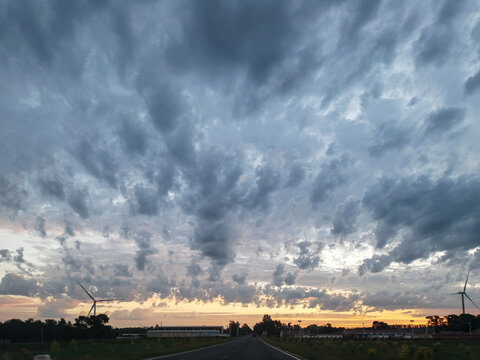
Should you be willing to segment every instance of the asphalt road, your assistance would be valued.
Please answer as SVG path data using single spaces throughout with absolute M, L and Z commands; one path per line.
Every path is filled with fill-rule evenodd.
M 217 360 L 288 360 L 300 359 L 299 358 L 286 354 L 267 344 L 257 337 L 246 336 L 242 338 L 223 344 L 183 353 L 157 357 L 148 360 Z

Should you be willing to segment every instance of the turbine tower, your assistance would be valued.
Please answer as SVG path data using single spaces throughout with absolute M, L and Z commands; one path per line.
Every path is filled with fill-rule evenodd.
M 450 295 L 455 295 L 459 294 L 461 295 L 462 305 L 462 313 L 465 314 L 465 305 L 464 296 L 466 296 L 479 311 L 480 309 L 475 303 L 468 295 L 466 292 L 466 288 L 469 276 L 469 275 L 470 270 L 467 275 L 467 276 L 463 291 L 457 292 Z
M 96 316 L 96 303 L 99 302 L 115 301 L 124 300 L 119 298 L 105 299 L 100 299 L 98 300 L 93 297 L 82 285 L 81 283 L 77 281 L 77 282 L 87 294 L 93 301 L 92 307 L 91 307 L 89 312 L 87 316 L 89 316 L 93 309 L 94 314 L 92 315 Z

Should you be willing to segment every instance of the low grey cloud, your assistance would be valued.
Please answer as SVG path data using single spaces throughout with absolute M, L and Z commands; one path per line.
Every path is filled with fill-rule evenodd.
M 44 216 L 42 215 L 36 217 L 35 225 L 35 229 L 39 234 L 42 237 L 46 237 L 47 233 L 46 232 L 45 226 L 46 220 Z
M 319 264 L 320 260 L 320 256 L 316 253 L 315 254 L 315 249 L 311 249 L 313 244 L 309 241 L 302 241 L 296 244 L 299 250 L 299 254 L 293 261 L 299 268 L 304 270 L 307 269 L 314 270 Z
M 127 120 L 125 120 L 119 128 L 118 134 L 122 141 L 125 148 L 126 152 L 134 154 L 144 155 L 147 150 L 148 145 L 147 138 L 147 134 L 143 128 L 140 125 Z
M 305 177 L 306 173 L 304 167 L 299 164 L 294 164 L 291 169 L 288 178 L 286 186 L 289 187 L 293 187 L 297 186 L 302 183 Z
M 356 200 L 352 198 L 350 198 L 337 205 L 334 216 L 333 223 L 333 227 L 330 232 L 335 235 L 347 235 L 352 233 L 356 231 L 355 223 L 356 219 L 360 213 L 360 201 Z
M 470 94 L 474 93 L 480 89 L 480 69 L 478 72 L 473 75 L 468 77 L 465 83 L 464 87 L 465 93 Z
M 374 140 L 372 145 L 368 148 L 370 156 L 381 156 L 385 154 L 389 151 L 394 151 L 398 150 L 407 145 L 410 141 L 410 135 L 408 131 L 404 129 L 396 127 L 394 124 L 384 123 L 377 130 L 374 136 Z M 410 106 L 415 103 L 410 100 L 409 105 Z
M 15 273 L 6 273 L 3 277 L 0 282 L 0 294 L 9 295 L 32 296 L 36 295 L 40 289 L 35 279 L 26 279 L 23 275 L 19 275 Z
M 72 209 L 83 219 L 87 219 L 89 216 L 89 210 L 86 202 L 88 198 L 88 191 L 85 189 L 80 189 L 72 191 L 68 198 L 68 202 Z
M 128 277 L 132 277 L 132 273 L 130 270 L 128 265 L 126 264 L 115 264 L 114 267 L 114 275 L 117 276 Z
M 478 202 L 474 200 L 480 192 L 480 184 L 475 177 L 464 176 L 457 179 L 443 177 L 437 180 L 433 180 L 427 177 L 416 177 L 393 180 L 385 178 L 380 180 L 374 189 L 370 189 L 365 195 L 363 202 L 364 207 L 371 211 L 373 216 L 377 223 L 376 235 L 377 247 L 382 248 L 399 235 L 402 242 L 386 255 L 376 256 L 364 261 L 361 269 L 369 269 L 374 272 L 380 271 L 394 261 L 408 263 L 419 258 L 424 258 L 437 251 L 447 251 L 447 257 L 459 251 L 466 251 L 477 246 L 478 213 L 480 209 Z
M 448 130 L 459 124 L 464 120 L 465 116 L 465 112 L 463 109 L 455 107 L 450 107 L 446 108 L 442 108 L 431 113 L 428 117 L 425 123 L 425 133 L 430 134 L 440 133 Z
M 43 178 L 39 180 L 40 188 L 43 193 L 50 196 L 58 198 L 59 200 L 63 200 L 65 197 L 64 185 L 62 181 L 58 178 L 53 177 L 51 178 Z
M 343 184 L 347 181 L 346 172 L 346 167 L 351 162 L 345 157 L 338 159 L 333 159 L 328 162 L 323 164 L 315 179 L 310 199 L 313 204 L 324 202 L 328 197 L 332 191 Z

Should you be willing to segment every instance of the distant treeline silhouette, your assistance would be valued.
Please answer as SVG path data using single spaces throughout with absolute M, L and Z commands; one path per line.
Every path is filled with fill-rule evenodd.
M 303 328 L 298 324 L 294 324 L 290 323 L 286 324 L 281 322 L 278 320 L 273 320 L 270 315 L 264 315 L 262 321 L 255 324 L 253 329 L 258 335 L 267 334 L 270 336 L 279 336 L 282 332 L 285 336 L 285 334 L 294 333 L 300 331 L 306 331 L 311 334 L 326 333 L 334 333 L 339 332 L 345 329 L 342 327 L 334 327 L 329 323 L 322 325 L 317 325 L 313 324 Z
M 114 337 L 116 332 L 107 324 L 109 320 L 108 316 L 104 314 L 98 314 L 100 315 L 87 317 L 83 316 L 76 318 L 74 323 L 67 321 L 63 318 L 59 320 L 48 319 L 44 321 L 29 319 L 25 321 L 14 319 L 8 320 L 4 322 L 0 322 L 0 341 L 5 340 L 12 342 L 21 342 L 56 341 L 68 341 L 72 339 L 97 339 Z
M 108 323 L 110 318 L 103 313 L 96 316 L 79 316 L 73 323 L 64 319 L 57 320 L 49 319 L 43 321 L 31 319 L 24 321 L 17 319 L 8 320 L 0 324 L 0 342 L 6 340 L 11 342 L 68 341 L 75 339 L 100 339 L 113 338 L 125 333 L 136 334 L 144 334 L 149 329 L 155 329 L 155 327 L 144 327 L 112 328 Z M 444 331 L 457 331 L 466 332 L 480 330 L 480 315 L 463 314 L 459 315 L 452 314 L 445 316 L 434 315 L 426 317 L 428 322 L 424 325 L 387 324 L 381 321 L 373 321 L 371 329 L 399 329 L 418 328 L 427 326 L 433 329 L 437 333 Z M 292 334 L 299 332 L 305 334 L 339 333 L 346 329 L 342 327 L 334 327 L 329 323 L 321 325 L 313 324 L 302 328 L 300 324 L 284 323 L 278 320 L 273 320 L 270 315 L 264 315 L 261 321 L 254 325 L 253 330 L 258 335 L 266 334 L 273 336 Z M 243 336 L 252 333 L 252 329 L 246 324 L 240 327 L 240 323 L 232 320 L 229 324 L 226 331 L 232 336 Z

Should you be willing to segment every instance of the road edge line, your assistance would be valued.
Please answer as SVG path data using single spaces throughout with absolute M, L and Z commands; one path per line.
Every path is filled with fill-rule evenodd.
M 144 360 L 156 360 L 161 359 L 172 356 L 180 355 L 197 351 L 201 350 L 215 347 L 224 345 L 232 342 L 233 341 L 237 340 L 239 339 L 234 339 L 236 340 L 229 341 L 219 344 L 212 345 L 195 349 L 182 352 L 175 353 L 157 356 L 143 359 Z
M 279 348 L 268 343 L 262 339 L 260 339 L 262 342 L 280 352 L 291 357 L 296 360 L 305 360 L 305 359 L 296 354 L 293 354 Z

